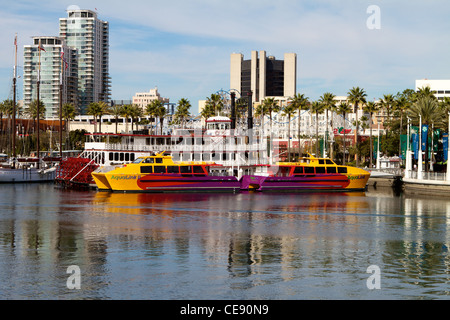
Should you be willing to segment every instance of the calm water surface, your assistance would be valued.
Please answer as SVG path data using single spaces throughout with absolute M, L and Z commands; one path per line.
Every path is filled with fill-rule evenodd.
M 447 299 L 450 295 L 450 199 L 399 195 L 394 195 L 390 189 L 370 190 L 365 193 L 332 194 L 324 193 L 303 194 L 259 193 L 224 194 L 125 194 L 90 191 L 71 191 L 59 189 L 51 184 L 0 185 L 0 299 L 317 299 Z M 67 268 L 73 265 L 80 267 L 81 289 L 69 289 Z M 380 267 L 380 289 L 368 290 L 367 279 L 372 275 L 366 272 L 371 264 Z

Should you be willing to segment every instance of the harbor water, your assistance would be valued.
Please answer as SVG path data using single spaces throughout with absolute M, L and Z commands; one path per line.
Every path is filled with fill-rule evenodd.
M 247 192 L 235 194 L 201 193 L 147 194 L 65 190 L 50 183 L 32 184 L 0 185 L 0 299 L 7 299 L 71 299 L 158 300 L 221 299 L 258 300 L 340 299 L 447 299 L 450 295 L 450 198 L 396 194 L 389 188 L 357 193 L 259 193 Z

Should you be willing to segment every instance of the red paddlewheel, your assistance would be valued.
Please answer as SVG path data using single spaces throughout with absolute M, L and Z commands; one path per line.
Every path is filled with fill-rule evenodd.
M 57 170 L 56 175 L 56 180 L 61 183 L 65 185 L 78 184 L 90 184 L 94 183 L 91 173 L 100 166 L 97 163 L 87 158 L 67 158 L 61 162 Z

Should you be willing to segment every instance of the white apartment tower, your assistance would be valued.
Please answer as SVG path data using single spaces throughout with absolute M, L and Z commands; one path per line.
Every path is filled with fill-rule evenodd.
M 24 77 L 23 81 L 24 87 L 24 105 L 28 106 L 33 101 L 37 99 L 37 88 L 38 70 L 40 69 L 40 95 L 39 100 L 43 102 L 46 108 L 45 115 L 46 118 L 55 118 L 59 117 L 59 104 L 61 73 L 62 71 L 63 90 L 62 97 L 63 103 L 71 103 L 77 106 L 77 74 L 76 51 L 66 46 L 63 40 L 58 37 L 44 36 L 42 37 L 33 37 L 33 45 L 24 45 Z M 41 45 L 42 50 L 39 50 L 39 42 Z
M 59 28 L 60 37 L 66 41 L 66 45 L 77 50 L 78 68 L 78 86 L 79 108 L 81 114 L 84 114 L 88 105 L 93 102 L 103 101 L 108 102 L 110 98 L 109 54 L 109 25 L 107 21 L 98 20 L 96 12 L 89 10 L 84 10 L 76 9 L 67 11 L 68 17 L 59 19 Z
M 259 102 L 263 100 L 267 97 L 293 97 L 296 93 L 297 61 L 297 55 L 294 53 L 284 53 L 284 60 L 278 60 L 273 56 L 267 56 L 265 51 L 251 51 L 251 60 L 244 60 L 243 54 L 237 53 L 231 54 L 230 69 L 230 90 L 237 90 L 241 96 L 245 96 L 251 90 L 253 102 Z

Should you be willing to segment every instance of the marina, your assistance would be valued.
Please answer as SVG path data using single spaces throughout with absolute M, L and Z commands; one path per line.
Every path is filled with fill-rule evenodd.
M 397 195 L 389 188 L 369 188 L 366 192 L 336 193 L 264 193 L 246 192 L 237 194 L 223 193 L 154 194 L 142 193 L 111 193 L 63 189 L 51 184 L 15 184 L 11 186 L 0 185 L 0 279 L 2 284 L 1 297 L 5 299 L 66 299 L 171 300 L 236 299 L 240 300 L 357 299 L 448 299 L 450 230 L 448 224 L 450 212 L 448 201 L 438 197 Z M 71 265 L 80 267 L 81 289 L 71 289 L 66 285 L 70 275 L 66 272 Z M 367 268 L 374 265 L 380 268 L 381 289 L 369 289 Z M 25 193 L 28 201 L 21 201 Z

